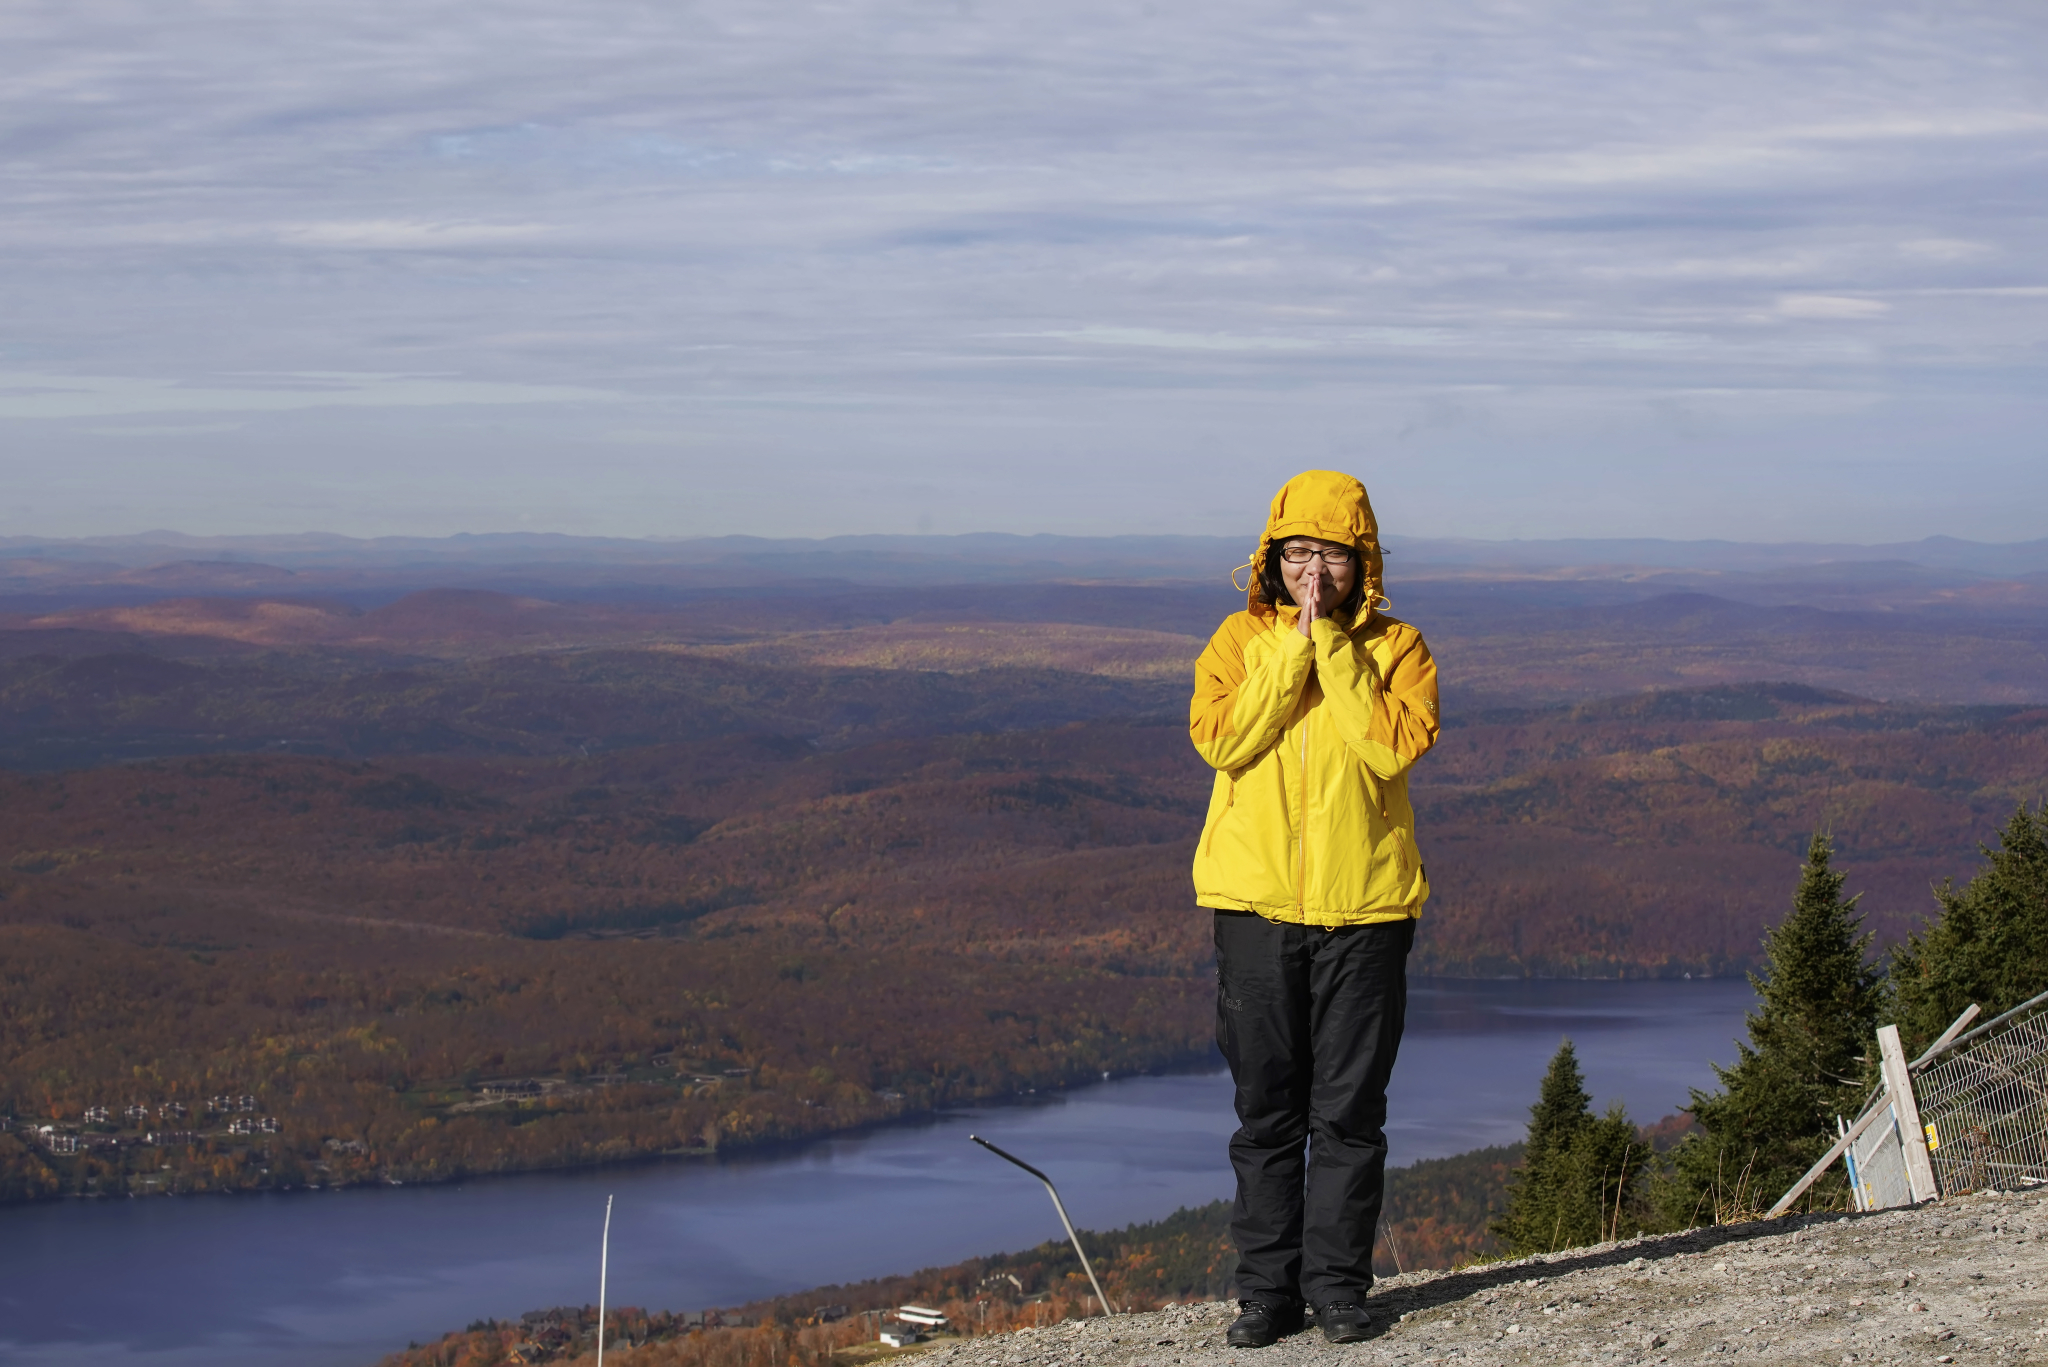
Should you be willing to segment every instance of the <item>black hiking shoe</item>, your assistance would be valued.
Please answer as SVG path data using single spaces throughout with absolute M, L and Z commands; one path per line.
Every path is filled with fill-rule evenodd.
M 1316 1315 L 1325 1339 L 1330 1343 L 1337 1344 L 1360 1342 L 1368 1337 L 1370 1318 L 1366 1310 L 1355 1302 L 1335 1301 L 1321 1307 Z
M 1279 1338 L 1301 1328 L 1302 1314 L 1300 1307 L 1278 1307 L 1259 1301 L 1241 1300 L 1240 1313 L 1227 1329 L 1226 1340 L 1229 1346 L 1255 1348 L 1269 1346 Z

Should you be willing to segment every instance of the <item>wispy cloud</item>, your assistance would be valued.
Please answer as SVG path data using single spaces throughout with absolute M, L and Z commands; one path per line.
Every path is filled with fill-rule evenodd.
M 250 0 L 109 0 L 0 9 L 0 371 L 0 473 L 43 530 L 114 530 L 172 522 L 197 489 L 211 530 L 256 529 L 282 514 L 362 532 L 541 523 L 588 531 L 1235 528 L 1297 464 L 1353 465 L 1410 530 L 1510 536 L 1620 531 L 1755 536 L 2044 535 L 2048 484 L 2036 451 L 2048 362 L 2048 277 L 2037 261 L 2048 10 L 1859 0 L 1626 9 L 1591 0 L 1315 7 L 1288 0 L 744 3 L 397 0 L 280 8 Z M 110 416 L 235 414 L 227 431 Z M 1841 461 L 1883 461 L 1895 478 L 1843 481 Z M 680 446 L 620 440 L 619 431 L 691 434 Z
M 1891 312 L 1891 306 L 1882 300 L 1848 296 L 1803 294 L 1784 296 L 1777 301 L 1777 312 L 1787 318 L 1833 320 L 1875 319 Z
M 100 418 L 129 414 L 214 413 L 276 413 L 329 408 L 401 408 L 614 402 L 622 396 L 604 391 L 577 387 L 493 383 L 429 377 L 286 375 L 267 385 L 236 387 L 189 386 L 172 381 L 107 377 L 0 373 L 0 419 Z M 92 429 L 128 436 L 142 430 L 165 434 L 234 430 L 236 425 L 185 425 L 150 429 Z
M 551 230 L 542 224 L 501 224 L 458 222 L 428 222 L 398 219 L 373 219 L 283 224 L 276 229 L 278 239 L 287 244 L 369 250 L 458 250 L 465 247 L 527 241 L 543 236 Z
M 1020 335 L 1050 337 L 1098 345 L 1208 351 L 1290 351 L 1316 348 L 1323 343 L 1307 338 L 1282 336 L 1179 332 L 1152 328 L 1086 327 Z

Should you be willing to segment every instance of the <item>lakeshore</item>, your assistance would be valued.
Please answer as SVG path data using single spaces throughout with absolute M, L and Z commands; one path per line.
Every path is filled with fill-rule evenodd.
M 476 1319 L 595 1299 L 595 1253 L 605 1195 L 614 1195 L 612 1303 L 678 1309 L 723 1305 L 1036 1244 L 1060 1232 L 1043 1190 L 965 1142 L 970 1128 L 997 1137 L 1054 1173 L 1077 1221 L 1097 1230 L 1160 1216 L 1228 1194 L 1229 1079 L 1215 1072 L 1126 1079 L 1009 1104 L 973 1107 L 776 1151 L 399 1188 L 36 1205 L 0 1211 L 0 1356 L 28 1367 L 256 1367 L 288 1358 L 307 1367 L 354 1367 Z M 1688 1086 L 1710 1083 L 1709 1059 L 1729 1059 L 1751 994 L 1742 980 L 1676 982 L 1416 980 L 1389 1131 L 1398 1164 L 1520 1138 L 1542 1065 L 1562 1033 L 1576 1038 L 1600 1103 L 1619 1098 L 1647 1122 L 1682 1104 Z M 98 1288 L 125 1288 L 114 1310 Z

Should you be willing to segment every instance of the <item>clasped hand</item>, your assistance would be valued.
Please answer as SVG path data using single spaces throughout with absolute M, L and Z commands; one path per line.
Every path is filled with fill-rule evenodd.
M 1310 563 L 1311 567 L 1305 568 L 1300 578 L 1300 586 L 1295 595 L 1299 609 L 1297 628 L 1304 637 L 1310 637 L 1313 620 L 1329 615 L 1322 601 L 1323 586 L 1322 577 Z

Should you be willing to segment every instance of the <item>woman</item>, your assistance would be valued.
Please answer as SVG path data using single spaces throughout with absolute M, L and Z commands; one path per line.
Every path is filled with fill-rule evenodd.
M 1238 1186 L 1232 1224 L 1241 1312 L 1227 1333 L 1232 1346 L 1264 1346 L 1301 1325 L 1306 1305 L 1332 1343 L 1363 1339 L 1386 1156 L 1386 1088 L 1404 1025 L 1406 957 L 1428 886 L 1416 848 L 1405 774 L 1438 735 L 1436 671 L 1418 631 L 1380 611 L 1381 551 L 1365 487 L 1347 474 L 1310 470 L 1280 489 L 1252 561 L 1247 610 L 1225 619 L 1198 661 L 1190 727 L 1195 747 L 1218 772 L 1193 870 L 1198 904 L 1213 910 L 1218 961 L 1218 1040 L 1234 1078 L 1239 1127 L 1229 1146 Z

